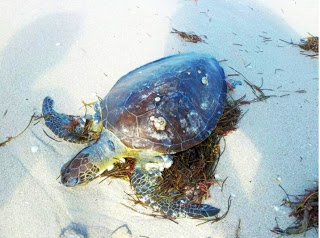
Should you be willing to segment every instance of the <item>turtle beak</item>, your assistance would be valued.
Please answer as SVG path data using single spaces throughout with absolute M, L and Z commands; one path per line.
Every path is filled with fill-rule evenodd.
M 69 187 L 73 187 L 77 185 L 79 181 L 79 180 L 80 179 L 76 178 L 69 177 L 65 175 L 66 176 L 63 176 L 61 181 L 64 186 Z

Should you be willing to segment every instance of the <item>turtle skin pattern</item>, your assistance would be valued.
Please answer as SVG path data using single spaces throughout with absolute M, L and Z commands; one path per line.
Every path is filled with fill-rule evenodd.
M 64 139 L 64 140 L 72 143 L 85 144 L 95 140 L 91 137 L 87 127 L 83 125 L 87 122 L 83 122 L 83 119 L 79 116 L 68 115 L 61 113 L 56 112 L 53 108 L 55 102 L 51 98 L 47 96 L 43 101 L 42 108 L 42 113 L 45 120 L 46 125 L 54 134 L 60 138 Z
M 188 204 L 190 201 L 186 198 L 175 199 L 170 197 L 170 195 L 157 190 L 158 185 L 161 180 L 161 176 L 154 174 L 150 173 L 144 169 L 139 168 L 135 168 L 133 172 L 130 180 L 132 185 L 135 189 L 138 196 L 140 200 L 149 205 L 156 210 L 160 211 L 168 216 L 174 218 L 179 217 L 204 218 L 202 219 L 208 218 L 214 216 L 219 213 L 220 209 L 219 209 L 207 204 Z

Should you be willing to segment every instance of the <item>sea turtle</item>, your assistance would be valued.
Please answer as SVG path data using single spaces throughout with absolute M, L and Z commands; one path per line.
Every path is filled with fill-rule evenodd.
M 63 185 L 72 187 L 81 184 L 86 184 L 103 173 L 106 169 L 111 169 L 113 164 L 124 158 L 135 158 L 136 162 L 130 178 L 131 183 L 141 201 L 171 217 L 209 218 L 217 214 L 220 210 L 207 204 L 190 204 L 187 198 L 173 198 L 174 192 L 166 194 L 156 189 L 162 179 L 161 172 L 172 165 L 172 154 L 186 150 L 198 144 L 208 137 L 215 127 L 223 111 L 225 103 L 227 90 L 224 71 L 217 61 L 210 55 L 197 53 L 186 53 L 166 57 L 152 62 L 138 68 L 121 77 L 109 92 L 106 97 L 95 104 L 95 113 L 93 117 L 82 118 L 77 116 L 72 116 L 56 112 L 53 108 L 53 100 L 48 97 L 44 98 L 42 111 L 45 116 L 45 123 L 57 136 L 71 142 L 80 143 L 90 143 L 72 159 L 61 168 L 61 180 Z M 93 138 L 90 131 L 100 132 L 98 139 Z

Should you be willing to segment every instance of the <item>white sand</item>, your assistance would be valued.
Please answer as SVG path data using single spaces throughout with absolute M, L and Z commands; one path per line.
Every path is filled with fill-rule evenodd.
M 121 205 L 127 198 L 126 192 L 132 192 L 127 182 L 116 180 L 109 180 L 100 184 L 96 181 L 84 187 L 71 189 L 64 187 L 56 180 L 62 164 L 71 158 L 82 146 L 52 141 L 42 132 L 43 125 L 34 126 L 18 139 L 0 148 L 0 237 L 57 237 L 68 227 L 74 228 L 87 237 L 107 237 L 118 227 L 126 223 L 131 230 L 133 237 L 234 237 L 238 219 L 242 221 L 240 237 L 276 237 L 269 231 L 275 226 L 275 216 L 283 228 L 291 223 L 287 216 L 290 210 L 279 206 L 285 196 L 275 180 L 280 177 L 282 186 L 291 194 L 302 194 L 305 188 L 313 187 L 318 176 L 318 61 L 299 54 L 300 49 L 283 43 L 279 39 L 297 42 L 309 32 L 317 36 L 318 24 L 317 0 L 247 1 L 201 0 L 196 4 L 190 0 L 83 1 L 52 1 L 34 0 L 30 1 L 6 0 L 0 2 L 0 80 L 1 84 L 0 103 L 0 141 L 24 128 L 34 112 L 40 113 L 42 99 L 49 94 L 55 99 L 58 110 L 80 115 L 81 99 L 90 100 L 93 94 L 105 95 L 119 77 L 134 68 L 157 58 L 180 52 L 196 51 L 209 53 L 220 59 L 229 60 L 222 64 L 227 74 L 235 73 L 228 66 L 238 69 L 253 83 L 260 85 L 263 77 L 263 87 L 276 90 L 265 93 L 280 95 L 287 94 L 279 90 L 307 90 L 304 94 L 292 93 L 288 96 L 274 98 L 242 108 L 250 109 L 240 123 L 238 131 L 226 137 L 227 148 L 218 167 L 218 173 L 222 179 L 228 177 L 223 193 L 216 186 L 211 192 L 212 198 L 207 202 L 225 211 L 229 195 L 233 195 L 232 206 L 228 216 L 219 223 L 196 226 L 199 221 L 184 219 L 177 224 L 169 221 L 138 214 Z M 172 27 L 185 31 L 192 31 L 208 37 L 207 44 L 185 43 L 170 32 Z M 251 98 L 250 90 L 243 85 L 237 87 L 235 97 L 245 94 Z M 273 40 L 264 44 L 260 35 L 269 37 Z M 315 231 L 309 231 L 306 237 L 318 237 Z

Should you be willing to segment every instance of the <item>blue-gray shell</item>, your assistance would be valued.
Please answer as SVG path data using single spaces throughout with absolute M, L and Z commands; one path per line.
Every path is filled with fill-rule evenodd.
M 224 71 L 217 61 L 210 55 L 195 53 L 186 53 L 163 58 L 140 67 L 121 77 L 107 95 L 101 102 L 103 126 L 111 131 L 128 147 L 138 149 L 149 149 L 163 153 L 174 153 L 188 149 L 198 144 L 208 137 L 215 127 L 223 111 L 225 103 L 227 90 Z

